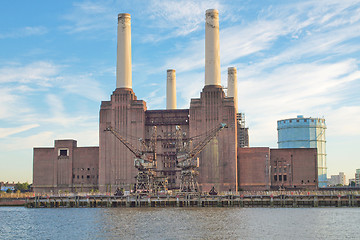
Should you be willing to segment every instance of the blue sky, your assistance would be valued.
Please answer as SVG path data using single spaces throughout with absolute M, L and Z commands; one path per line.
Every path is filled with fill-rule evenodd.
M 206 9 L 215 8 L 219 10 L 220 28 L 222 83 L 226 88 L 227 67 L 234 66 L 238 69 L 239 111 L 246 113 L 246 123 L 250 130 L 250 145 L 277 147 L 276 120 L 295 117 L 299 114 L 309 117 L 325 117 L 327 124 L 328 175 L 344 172 L 348 178 L 353 178 L 355 169 L 360 167 L 360 159 L 356 149 L 360 144 L 360 0 L 266 1 L 235 0 L 225 1 L 208 0 L 202 1 L 163 1 L 159 0 L 125 1 L 0 1 L 0 181 L 32 181 L 32 157 L 33 147 L 51 147 L 55 139 L 71 138 L 78 140 L 78 146 L 98 146 L 98 115 L 101 100 L 108 100 L 115 87 L 117 13 L 130 13 L 132 18 L 132 40 L 133 88 L 138 98 L 147 101 L 148 109 L 164 109 L 166 105 L 165 96 L 166 70 L 172 68 L 177 70 L 177 94 L 178 108 L 188 108 L 190 99 L 198 97 L 204 83 L 204 22 Z

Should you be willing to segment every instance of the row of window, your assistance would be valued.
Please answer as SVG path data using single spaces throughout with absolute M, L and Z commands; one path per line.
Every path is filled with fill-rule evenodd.
M 308 119 L 296 119 L 296 121 L 297 122 L 307 122 Z M 285 123 L 292 123 L 292 121 L 295 121 L 295 120 L 283 120 L 280 122 Z M 326 121 L 322 119 L 318 119 L 317 122 L 322 123 L 323 123 Z M 316 121 L 315 119 L 311 119 L 311 122 L 315 122 Z
M 287 175 L 274 175 L 274 181 L 287 181 Z
M 80 171 L 87 171 L 85 170 L 90 171 L 91 169 L 91 168 L 81 168 L 77 168 L 78 171 L 82 170 Z M 75 168 L 73 168 L 73 171 L 75 171 Z M 95 168 L 92 168 L 93 171 L 94 169 L 95 171 Z
M 287 175 L 274 175 L 274 181 L 287 181 Z M 303 180 L 301 180 L 301 183 L 303 184 L 306 182 Z M 310 180 L 307 180 L 307 183 L 310 183 Z M 312 182 L 316 182 L 315 180 Z
M 74 173 L 73 175 L 73 179 L 75 179 L 76 176 L 77 179 L 81 179 L 79 178 L 84 179 L 84 175 L 81 175 L 81 178 L 80 175 L 77 175 L 77 177 Z M 95 175 L 86 175 L 85 177 L 88 179 L 93 178 L 94 180 L 95 176 Z M 96 175 L 96 177 L 98 180 L 98 175 Z

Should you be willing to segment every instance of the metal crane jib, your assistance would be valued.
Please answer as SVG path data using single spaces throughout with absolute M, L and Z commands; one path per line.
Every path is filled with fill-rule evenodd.
M 134 166 L 139 170 L 152 169 L 156 169 L 157 165 L 156 163 L 158 162 L 154 161 L 151 161 L 139 158 L 135 158 L 134 161 Z
M 190 159 L 186 159 L 178 162 L 177 166 L 180 168 L 184 169 L 191 168 L 198 168 L 199 166 L 199 158 L 194 158 Z
M 196 170 L 199 168 L 199 158 L 195 156 L 197 156 L 207 145 L 217 134 L 217 133 L 228 126 L 224 123 L 221 123 L 220 126 L 213 129 L 205 133 L 205 137 L 195 146 L 191 149 L 187 148 L 192 144 L 189 142 L 184 142 L 183 139 L 180 126 L 176 127 L 177 144 L 176 142 L 177 150 L 177 167 L 181 168 L 181 180 L 180 187 L 181 191 L 190 192 L 196 192 L 200 189 L 197 181 L 197 177 L 200 173 Z

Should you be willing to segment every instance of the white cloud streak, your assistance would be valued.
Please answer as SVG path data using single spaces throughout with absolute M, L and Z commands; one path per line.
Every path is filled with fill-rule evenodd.
M 9 39 L 16 38 L 21 38 L 25 37 L 42 35 L 46 34 L 48 31 L 46 27 L 40 26 L 30 27 L 32 26 L 29 26 L 13 30 L 7 33 L 0 33 L 0 39 L 6 39 L 11 38 Z
M 17 126 L 19 127 L 11 128 L 0 128 L 0 138 L 4 138 L 10 136 L 14 134 L 20 133 L 31 129 L 40 126 L 39 124 L 28 124 L 30 125 Z
M 183 36 L 187 35 L 199 29 L 203 24 L 205 16 L 204 14 L 206 9 L 213 8 L 217 9 L 224 12 L 226 8 L 218 1 L 206 0 L 208 1 L 195 1 L 185 0 L 181 1 L 169 0 L 171 1 L 152 0 L 148 9 L 151 14 L 150 17 L 157 23 L 156 28 L 166 29 L 171 32 L 168 37 L 172 37 Z

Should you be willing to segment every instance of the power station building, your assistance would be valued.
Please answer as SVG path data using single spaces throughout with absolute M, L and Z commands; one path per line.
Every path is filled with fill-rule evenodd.
M 141 149 L 141 142 L 149 142 L 155 138 L 157 162 L 156 172 L 167 178 L 169 189 L 178 189 L 180 182 L 180 173 L 176 163 L 176 130 L 179 126 L 182 131 L 182 139 L 187 140 L 192 139 L 192 143 L 195 147 L 205 135 L 221 123 L 226 123 L 227 127 L 218 133 L 199 154 L 198 179 L 200 191 L 209 191 L 213 186 L 217 191 L 258 190 L 269 190 L 272 186 L 317 188 L 317 172 L 312 171 L 317 168 L 316 149 L 276 150 L 266 148 L 249 148 L 248 130 L 245 126 L 244 115 L 238 113 L 237 98 L 237 73 L 234 67 L 228 67 L 228 90 L 226 95 L 221 83 L 220 69 L 219 17 L 217 9 L 206 10 L 205 37 L 205 83 L 199 98 L 190 99 L 190 109 L 176 109 L 176 72 L 172 69 L 167 70 L 167 92 L 166 110 L 148 110 L 145 101 L 138 99 L 132 88 L 131 49 L 131 18 L 129 14 L 118 14 L 118 22 L 116 88 L 108 101 L 102 101 L 99 116 L 99 147 L 77 147 L 75 140 L 56 140 L 54 148 L 34 148 L 34 191 L 39 192 L 75 191 L 97 189 L 101 192 L 111 192 L 118 187 L 128 190 L 133 189 L 138 171 L 134 166 L 134 156 L 129 149 L 106 129 L 115 128 L 133 147 Z M 273 172 L 272 163 L 279 171 L 287 168 L 286 172 Z M 305 168 L 302 164 L 307 164 Z
M 327 178 L 326 155 L 326 141 L 325 134 L 326 126 L 325 119 L 321 118 L 305 118 L 300 114 L 297 118 L 285 119 L 277 121 L 278 137 L 278 149 L 289 148 L 317 148 L 317 162 L 319 183 L 319 187 L 327 187 Z

